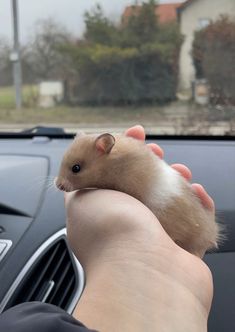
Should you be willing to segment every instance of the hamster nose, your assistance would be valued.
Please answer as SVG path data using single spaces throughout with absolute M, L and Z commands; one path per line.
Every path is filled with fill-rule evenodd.
M 64 185 L 60 184 L 59 183 L 58 188 L 62 191 L 66 191 Z
M 66 191 L 66 187 L 61 183 L 60 183 L 58 184 L 57 185 L 58 189 L 62 191 Z
M 54 180 L 54 184 L 59 190 L 64 191 L 66 190 L 65 186 L 60 182 L 59 181 L 58 177 L 57 176 Z

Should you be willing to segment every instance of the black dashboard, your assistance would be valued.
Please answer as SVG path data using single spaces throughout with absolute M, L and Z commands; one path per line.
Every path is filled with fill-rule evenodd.
M 63 194 L 49 186 L 58 171 L 61 159 L 66 148 L 71 142 L 72 137 L 64 138 L 33 135 L 29 138 L 7 137 L 0 139 L 0 277 L 0 312 L 18 303 L 37 300 L 55 304 L 71 313 L 81 294 L 84 284 L 84 276 L 82 268 L 67 246 L 65 224 L 65 216 Z M 156 142 L 165 150 L 165 160 L 169 163 L 185 163 L 193 172 L 193 182 L 202 183 L 215 201 L 218 221 L 226 226 L 226 239 L 217 252 L 206 254 L 205 261 L 212 271 L 214 279 L 214 299 L 209 321 L 209 332 L 230 331 L 235 331 L 235 177 L 235 140 L 230 138 L 226 139 L 148 137 L 147 142 Z

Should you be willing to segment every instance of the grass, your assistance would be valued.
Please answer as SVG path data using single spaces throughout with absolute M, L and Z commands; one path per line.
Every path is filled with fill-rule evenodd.
M 10 109 L 0 109 L 0 123 L 7 123 L 23 124 L 32 123 L 53 123 L 80 124 L 85 123 L 87 124 L 98 123 L 96 124 L 135 122 L 133 123 L 152 122 L 159 121 L 161 117 L 161 110 L 155 107 L 144 107 L 140 108 L 128 107 L 77 107 L 58 106 L 58 107 L 49 109 L 29 108 L 24 108 L 20 110 Z
M 225 122 L 224 114 L 222 118 L 215 114 L 213 122 L 210 117 L 215 110 L 207 107 L 200 107 L 191 102 L 183 101 L 178 101 L 162 106 L 152 106 L 106 107 L 87 107 L 83 106 L 71 107 L 63 105 L 52 108 L 44 109 L 37 107 L 38 93 L 36 86 L 24 86 L 23 91 L 23 103 L 24 107 L 20 110 L 15 110 L 14 93 L 13 87 L 0 88 L 0 131 L 9 130 L 17 130 L 38 125 L 60 126 L 68 129 L 81 128 L 85 128 L 90 130 L 108 127 L 111 128 L 120 128 L 124 129 L 136 124 L 142 124 L 149 133 L 158 133 L 163 135 L 170 134 L 183 135 L 191 134 L 216 135 L 230 132 L 234 134 L 235 122 L 234 112 Z M 224 120 L 225 123 L 214 125 L 214 120 Z
M 1 87 L 0 90 L 0 109 L 14 109 L 15 107 L 15 92 L 13 87 Z M 23 86 L 22 92 L 23 104 L 26 106 L 30 106 L 30 104 L 32 104 L 36 102 L 36 100 L 38 92 L 37 86 L 34 85 L 30 86 L 25 85 L 27 86 Z
M 97 126 L 101 127 L 107 125 L 126 127 L 132 125 L 139 124 L 156 128 L 161 125 L 164 126 L 166 125 L 178 128 L 183 126 L 189 126 L 189 119 L 192 123 L 196 120 L 203 119 L 207 111 L 188 102 L 182 102 L 178 101 L 162 106 L 152 105 L 154 106 L 138 106 L 115 107 L 111 106 L 99 107 L 89 107 L 81 106 L 71 107 L 64 105 L 56 106 L 58 107 L 44 109 L 37 106 L 38 96 L 37 86 L 23 86 L 23 103 L 24 107 L 20 110 L 15 110 L 14 91 L 13 87 L 0 88 L 0 124 L 2 128 L 15 126 L 20 129 L 27 126 L 44 125 L 56 125 L 66 127 L 93 127 Z M 190 114 L 195 116 L 190 120 Z
M 163 109 L 164 108 L 156 106 L 136 107 L 132 106 L 126 107 L 114 107 L 110 106 L 100 107 L 89 107 L 81 106 L 71 107 L 63 105 L 52 108 L 44 109 L 37 107 L 37 96 L 38 92 L 36 86 L 23 86 L 23 107 L 20 111 L 15 109 L 14 91 L 13 87 L 8 87 L 0 88 L 0 123 L 4 124 L 31 124 L 46 123 L 71 124 L 75 125 L 82 124 L 106 124 L 104 123 L 123 124 L 128 123 L 128 124 L 156 122 L 162 119 Z

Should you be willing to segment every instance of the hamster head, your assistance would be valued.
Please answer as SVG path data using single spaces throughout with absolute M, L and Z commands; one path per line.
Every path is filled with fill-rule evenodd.
M 60 190 L 68 192 L 80 189 L 89 188 L 102 188 L 102 178 L 104 178 L 107 171 L 107 160 L 115 143 L 115 137 L 107 133 L 99 136 L 87 135 L 83 134 L 76 137 L 71 145 L 65 153 L 60 168 L 58 177 L 55 180 L 55 184 Z

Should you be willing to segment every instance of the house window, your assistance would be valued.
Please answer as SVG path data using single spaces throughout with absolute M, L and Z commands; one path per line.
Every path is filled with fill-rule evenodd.
M 201 29 L 206 28 L 211 22 L 212 21 L 208 18 L 202 18 L 198 19 L 198 28 Z

